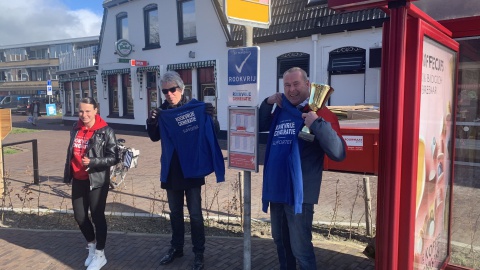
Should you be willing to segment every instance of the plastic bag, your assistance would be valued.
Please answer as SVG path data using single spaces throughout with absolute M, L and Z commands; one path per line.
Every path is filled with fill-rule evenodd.
M 29 123 L 33 123 L 33 116 L 28 116 L 26 121 Z

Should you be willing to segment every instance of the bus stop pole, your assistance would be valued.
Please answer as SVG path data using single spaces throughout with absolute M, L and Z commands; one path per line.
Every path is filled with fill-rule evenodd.
M 243 220 L 244 222 L 243 226 L 244 234 L 244 260 L 243 270 L 251 270 L 251 171 L 244 171 L 244 216 Z M 250 47 L 253 46 L 253 26 L 245 25 L 245 33 L 246 47 Z

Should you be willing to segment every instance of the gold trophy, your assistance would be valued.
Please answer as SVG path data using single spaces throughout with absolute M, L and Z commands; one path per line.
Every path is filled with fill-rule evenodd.
M 310 95 L 309 99 L 308 104 L 311 110 L 315 112 L 323 107 L 330 96 L 333 93 L 334 89 L 328 85 L 323 84 L 311 83 L 310 90 Z M 298 136 L 302 139 L 311 142 L 315 139 L 315 135 L 311 134 L 309 128 L 305 125 L 300 132 Z

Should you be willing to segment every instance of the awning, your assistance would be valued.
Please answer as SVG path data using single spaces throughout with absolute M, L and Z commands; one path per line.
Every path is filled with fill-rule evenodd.
M 123 69 L 119 69 L 107 70 L 103 70 L 101 73 L 101 75 L 108 75 L 121 74 L 125 74 L 130 73 L 130 68 L 125 68 Z
M 209 60 L 205 61 L 201 61 L 184 63 L 175 64 L 171 64 L 167 65 L 167 70 L 181 70 L 186 69 L 199 68 L 215 66 L 216 65 L 216 61 L 214 60 Z
M 59 82 L 77 81 L 84 81 L 94 79 L 96 79 L 96 75 L 92 75 L 88 76 L 73 77 L 65 78 L 60 78 Z
M 156 66 L 152 66 L 138 67 L 137 69 L 137 73 L 140 72 L 158 72 L 160 71 L 160 67 L 158 65 Z

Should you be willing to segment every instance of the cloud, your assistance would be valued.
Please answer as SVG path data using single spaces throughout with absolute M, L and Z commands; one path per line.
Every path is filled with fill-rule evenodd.
M 8 1 L 0 1 L 0 9 L 3 13 L 0 17 L 0 45 L 10 45 L 35 42 L 81 37 L 96 36 L 100 34 L 100 29 L 102 20 L 102 16 L 86 9 L 70 10 L 59 0 L 10 0 Z

